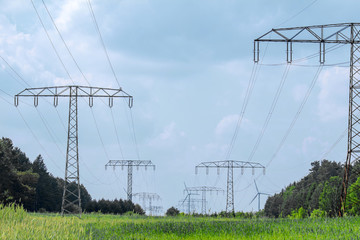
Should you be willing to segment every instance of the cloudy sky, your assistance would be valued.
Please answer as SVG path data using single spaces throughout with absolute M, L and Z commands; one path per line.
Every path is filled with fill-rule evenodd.
M 347 124 L 349 46 L 339 46 L 327 54 L 325 65 L 318 76 L 318 58 L 304 58 L 318 52 L 318 46 L 295 44 L 293 59 L 301 59 L 290 66 L 285 65 L 285 44 L 261 44 L 261 65 L 253 64 L 253 40 L 273 28 L 348 22 L 356 22 L 360 3 L 354 0 L 337 1 L 333 0 L 276 1 L 256 0 L 248 2 L 237 0 L 218 1 L 214 0 L 138 0 L 106 1 L 92 0 L 92 7 L 118 82 L 125 91 L 134 96 L 134 106 L 130 111 L 124 101 L 117 101 L 111 110 L 99 99 L 91 109 L 84 100 L 79 100 L 79 142 L 81 182 L 95 199 L 126 198 L 126 170 L 105 170 L 104 165 L 111 159 L 137 159 L 152 160 L 157 170 L 135 169 L 133 191 L 158 193 L 162 200 L 154 203 L 166 209 L 183 199 L 184 181 L 189 186 L 214 186 L 226 189 L 226 171 L 210 171 L 208 176 L 203 168 L 195 176 L 195 166 L 201 162 L 227 160 L 251 161 L 260 163 L 267 167 L 265 176 L 258 170 L 253 176 L 249 168 L 242 176 L 238 168 L 234 173 L 235 209 L 243 211 L 257 210 L 257 203 L 248 204 L 257 192 L 253 183 L 255 178 L 260 191 L 273 194 L 307 174 L 311 162 L 325 158 L 344 163 L 346 154 L 346 138 L 344 134 Z M 49 1 L 28 0 L 24 1 L 1 1 L 0 18 L 0 106 L 2 114 L 0 121 L 1 136 L 8 137 L 33 161 L 39 153 L 43 156 L 49 171 L 55 176 L 64 177 L 67 130 L 68 100 L 62 99 L 56 109 L 50 103 L 50 99 L 41 99 L 38 108 L 32 107 L 32 99 L 23 99 L 18 108 L 13 107 L 13 96 L 25 88 L 75 84 L 118 88 L 118 84 L 111 70 L 90 12 L 87 0 Z M 208 194 L 208 207 L 213 211 L 225 210 L 225 194 Z M 282 141 L 302 103 L 314 78 L 316 82 L 294 126 L 286 139 Z M 70 51 L 87 80 L 82 76 L 63 43 L 56 26 Z M 283 86 L 276 105 L 271 105 L 282 82 Z M 248 84 L 253 79 L 251 95 L 247 95 Z M 231 144 L 237 125 L 237 133 L 232 149 Z M 267 129 L 262 130 L 267 118 Z

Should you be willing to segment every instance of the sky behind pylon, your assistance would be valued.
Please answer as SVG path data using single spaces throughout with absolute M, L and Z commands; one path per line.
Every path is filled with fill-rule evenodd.
M 79 100 L 79 144 L 81 181 L 95 199 L 126 198 L 126 170 L 103 168 L 109 160 L 136 159 L 152 160 L 157 170 L 134 169 L 133 192 L 157 192 L 163 200 L 155 204 L 163 206 L 165 210 L 184 199 L 184 182 L 189 186 L 214 186 L 226 189 L 226 171 L 210 170 L 208 176 L 203 168 L 195 176 L 195 166 L 201 162 L 231 160 L 248 161 L 262 128 L 286 68 L 286 46 L 282 44 L 261 44 L 261 64 L 256 67 L 256 77 L 252 78 L 253 60 L 253 40 L 274 28 L 350 22 L 358 22 L 359 1 L 312 0 L 308 1 L 256 1 L 158 0 L 91 1 L 92 7 L 117 79 L 113 75 L 86 0 L 44 1 L 58 29 L 77 63 L 87 80 L 83 78 L 64 45 L 42 1 L 33 1 L 44 26 L 44 29 L 30 1 L 1 1 L 0 22 L 0 105 L 3 114 L 0 120 L 1 136 L 10 138 L 33 161 L 38 154 L 42 155 L 49 170 L 54 176 L 64 177 L 67 130 L 68 100 L 62 99 L 56 109 L 50 104 L 52 99 L 40 99 L 38 108 L 33 107 L 31 99 L 24 99 L 16 109 L 13 105 L 13 96 L 25 88 L 75 84 L 117 88 L 119 83 L 123 90 L 134 96 L 134 106 L 131 111 L 123 101 L 115 101 L 115 106 L 110 110 L 101 100 L 96 100 L 91 110 L 87 104 L 87 99 Z M 265 175 L 256 170 L 254 176 L 248 168 L 242 176 L 239 169 L 234 171 L 235 211 L 257 210 L 257 202 L 249 203 L 257 192 L 253 183 L 255 178 L 260 191 L 273 194 L 307 174 L 311 162 L 324 158 L 345 163 L 347 136 L 343 134 L 347 127 L 349 63 L 349 46 L 338 46 L 326 55 L 326 62 L 294 127 L 279 151 L 277 149 L 318 70 L 318 58 L 305 58 L 319 51 L 318 45 L 294 44 L 294 59 L 302 59 L 291 66 L 263 137 L 251 160 L 267 166 Z M 208 195 L 208 208 L 212 211 L 225 210 L 226 197 L 222 194 Z M 246 107 L 242 112 L 248 85 L 251 78 L 255 82 Z M 244 112 L 231 152 L 229 148 L 237 122 Z M 61 64 L 48 38 L 47 33 L 65 66 Z M 264 195 L 261 200 L 262 208 L 266 199 Z

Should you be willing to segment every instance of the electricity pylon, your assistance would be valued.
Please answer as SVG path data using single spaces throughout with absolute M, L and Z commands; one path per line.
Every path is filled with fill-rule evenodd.
M 188 198 L 189 195 L 188 194 L 185 198 L 185 199 L 179 201 L 178 204 L 179 209 L 183 209 L 183 212 L 187 211 L 189 216 L 192 213 L 190 212 L 195 212 L 196 206 L 195 208 L 195 204 L 198 204 L 202 202 L 202 199 Z M 187 206 L 185 206 L 185 202 L 187 202 Z M 192 210 L 194 211 L 191 211 Z
M 257 196 L 258 198 L 258 211 L 260 211 L 260 199 L 261 195 L 269 195 L 271 194 L 259 192 L 255 179 L 254 181 L 257 193 L 250 203 L 251 204 L 256 198 Z
M 142 201 L 143 204 L 142 204 L 145 211 L 148 210 L 149 210 L 149 213 L 151 217 L 153 212 L 153 211 L 157 209 L 152 204 L 153 201 L 158 201 L 161 199 L 159 195 L 155 193 L 141 192 L 139 193 L 135 193 L 134 192 L 133 197 L 138 197 L 140 201 Z M 148 205 L 147 206 L 146 201 L 148 201 Z
M 121 167 L 123 171 L 123 167 L 127 167 L 128 172 L 127 191 L 127 196 L 129 201 L 132 201 L 132 196 L 133 196 L 132 192 L 133 172 L 133 167 L 137 168 L 138 171 L 139 167 L 144 167 L 146 171 L 148 166 L 149 167 L 153 167 L 153 170 L 155 170 L 155 165 L 149 160 L 110 160 L 105 166 L 105 170 L 108 167 L 112 166 L 115 171 L 115 167 Z
M 181 205 L 183 205 L 187 199 L 188 203 L 188 213 L 190 216 L 191 210 L 191 203 L 193 203 L 195 199 L 191 199 L 191 196 L 194 195 L 199 195 L 198 193 L 194 193 L 190 191 L 187 187 L 185 183 L 184 184 L 185 188 L 184 190 L 184 194 L 186 190 L 187 194 L 183 201 Z
M 199 192 L 201 192 L 202 198 L 202 214 L 206 215 L 206 193 L 208 192 L 212 193 L 214 192 L 218 193 L 220 192 L 224 192 L 224 190 L 220 188 L 214 187 L 202 186 L 198 186 L 200 187 L 186 187 L 187 191 L 190 192 L 195 192 L 197 194 Z
M 163 211 L 163 207 L 161 206 L 151 206 L 150 211 L 151 214 L 157 216 Z
M 133 98 L 121 89 L 101 88 L 97 87 L 77 86 L 73 85 L 69 86 L 45 87 L 41 88 L 28 88 L 15 95 L 14 102 L 15 106 L 18 106 L 20 97 L 34 97 L 34 107 L 38 106 L 39 97 L 52 97 L 54 106 L 57 107 L 59 98 L 69 98 L 69 107 L 68 130 L 67 145 L 66 158 L 65 177 L 61 211 L 62 216 L 67 213 L 78 213 L 81 218 L 82 211 L 81 207 L 80 188 L 79 165 L 78 140 L 78 97 L 87 97 L 89 100 L 89 106 L 93 107 L 93 98 L 109 98 L 109 107 L 113 107 L 113 98 L 129 98 L 129 106 L 131 109 L 133 102 Z M 77 184 L 77 188 L 73 189 L 68 185 L 71 183 Z
M 358 161 L 360 157 L 360 23 L 342 23 L 338 24 L 321 25 L 298 27 L 273 29 L 258 38 L 254 40 L 254 62 L 259 62 L 259 42 L 282 42 L 286 43 L 287 62 L 292 63 L 292 43 L 312 43 L 319 44 L 319 61 L 322 65 L 325 61 L 325 44 L 350 44 L 350 65 L 349 88 L 349 103 L 348 126 L 348 133 L 347 156 L 345 164 L 344 174 L 342 186 L 342 190 L 340 200 L 339 215 L 343 216 L 346 206 L 346 200 L 349 177 L 350 165 Z M 268 36 L 273 33 L 271 37 Z
M 244 168 L 252 168 L 252 173 L 254 174 L 255 167 L 256 168 L 262 168 L 263 170 L 264 175 L 265 173 L 265 167 L 259 163 L 251 162 L 237 161 L 231 160 L 227 160 L 225 161 L 203 162 L 196 166 L 195 169 L 195 174 L 197 174 L 198 170 L 198 168 L 206 168 L 206 174 L 208 174 L 209 170 L 209 168 L 217 168 L 217 173 L 220 174 L 220 168 L 226 168 L 227 170 L 227 195 L 226 208 L 226 212 L 230 213 L 230 212 L 234 214 L 235 213 L 234 206 L 234 199 L 233 178 L 233 172 L 234 168 L 241 168 L 241 174 L 243 174 L 244 170 Z

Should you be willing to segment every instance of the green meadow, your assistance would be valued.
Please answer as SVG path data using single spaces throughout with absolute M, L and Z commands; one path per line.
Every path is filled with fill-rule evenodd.
M 28 213 L 20 207 L 11 206 L 7 207 L 0 206 L 0 239 L 360 239 L 360 217 L 332 218 L 280 219 L 270 219 L 266 218 L 256 219 L 221 218 L 189 217 L 185 216 L 179 217 L 159 217 L 125 216 L 94 214 L 83 214 L 82 218 L 71 216 L 62 217 L 57 214 L 50 214 Z

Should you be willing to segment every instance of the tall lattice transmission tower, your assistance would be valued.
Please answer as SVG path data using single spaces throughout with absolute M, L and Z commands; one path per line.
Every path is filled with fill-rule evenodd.
M 206 168 L 206 174 L 210 173 L 209 172 L 209 168 L 217 168 L 217 173 L 220 174 L 220 169 L 223 168 L 227 169 L 227 189 L 226 208 L 226 212 L 235 214 L 233 213 L 235 212 L 234 205 L 234 201 L 233 174 L 234 168 L 240 168 L 241 170 L 241 174 L 243 174 L 245 168 L 250 168 L 252 169 L 252 173 L 254 174 L 255 168 L 259 168 L 263 169 L 263 173 L 265 174 L 265 167 L 259 163 L 251 162 L 237 161 L 231 160 L 227 160 L 225 161 L 203 162 L 199 164 L 195 167 L 195 171 L 196 175 L 198 172 L 198 168 Z
M 326 48 L 326 44 L 343 44 L 350 45 L 350 59 L 349 90 L 349 103 L 348 126 L 347 158 L 345 164 L 343 181 L 339 207 L 339 215 L 343 216 L 346 206 L 346 197 L 348 193 L 348 187 L 350 168 L 352 164 L 359 161 L 360 155 L 360 23 L 341 23 L 337 24 L 319 25 L 297 27 L 272 29 L 258 38 L 254 40 L 254 62 L 259 62 L 259 49 L 260 42 L 279 42 L 286 43 L 286 58 L 288 63 L 292 63 L 293 43 L 314 43 L 319 45 L 319 61 L 321 65 L 325 62 Z
M 79 163 L 78 140 L 78 98 L 88 98 L 90 107 L 93 107 L 93 98 L 108 98 L 109 107 L 113 107 L 114 102 L 114 98 L 129 98 L 129 107 L 131 108 L 133 104 L 133 98 L 121 89 L 104 88 L 70 85 L 72 86 L 41 87 L 43 88 L 27 88 L 15 95 L 14 102 L 15 106 L 18 106 L 20 97 L 32 97 L 34 101 L 34 106 L 37 107 L 39 103 L 39 97 L 49 97 L 53 98 L 53 106 L 58 107 L 58 98 L 69 98 L 68 134 L 67 141 L 65 175 L 63 194 L 62 200 L 61 215 L 69 213 L 77 213 L 81 217 L 82 210 L 81 207 L 80 186 Z M 76 188 L 71 188 L 71 183 L 76 184 Z
M 116 167 L 121 167 L 122 171 L 126 166 L 127 168 L 128 173 L 127 180 L 127 197 L 129 201 L 132 201 L 133 191 L 133 167 L 137 167 L 137 171 L 140 167 L 144 167 L 146 171 L 148 167 L 152 167 L 154 171 L 155 169 L 155 165 L 149 160 L 111 160 L 105 165 L 105 169 L 107 169 L 107 167 L 113 167 L 114 171 Z

